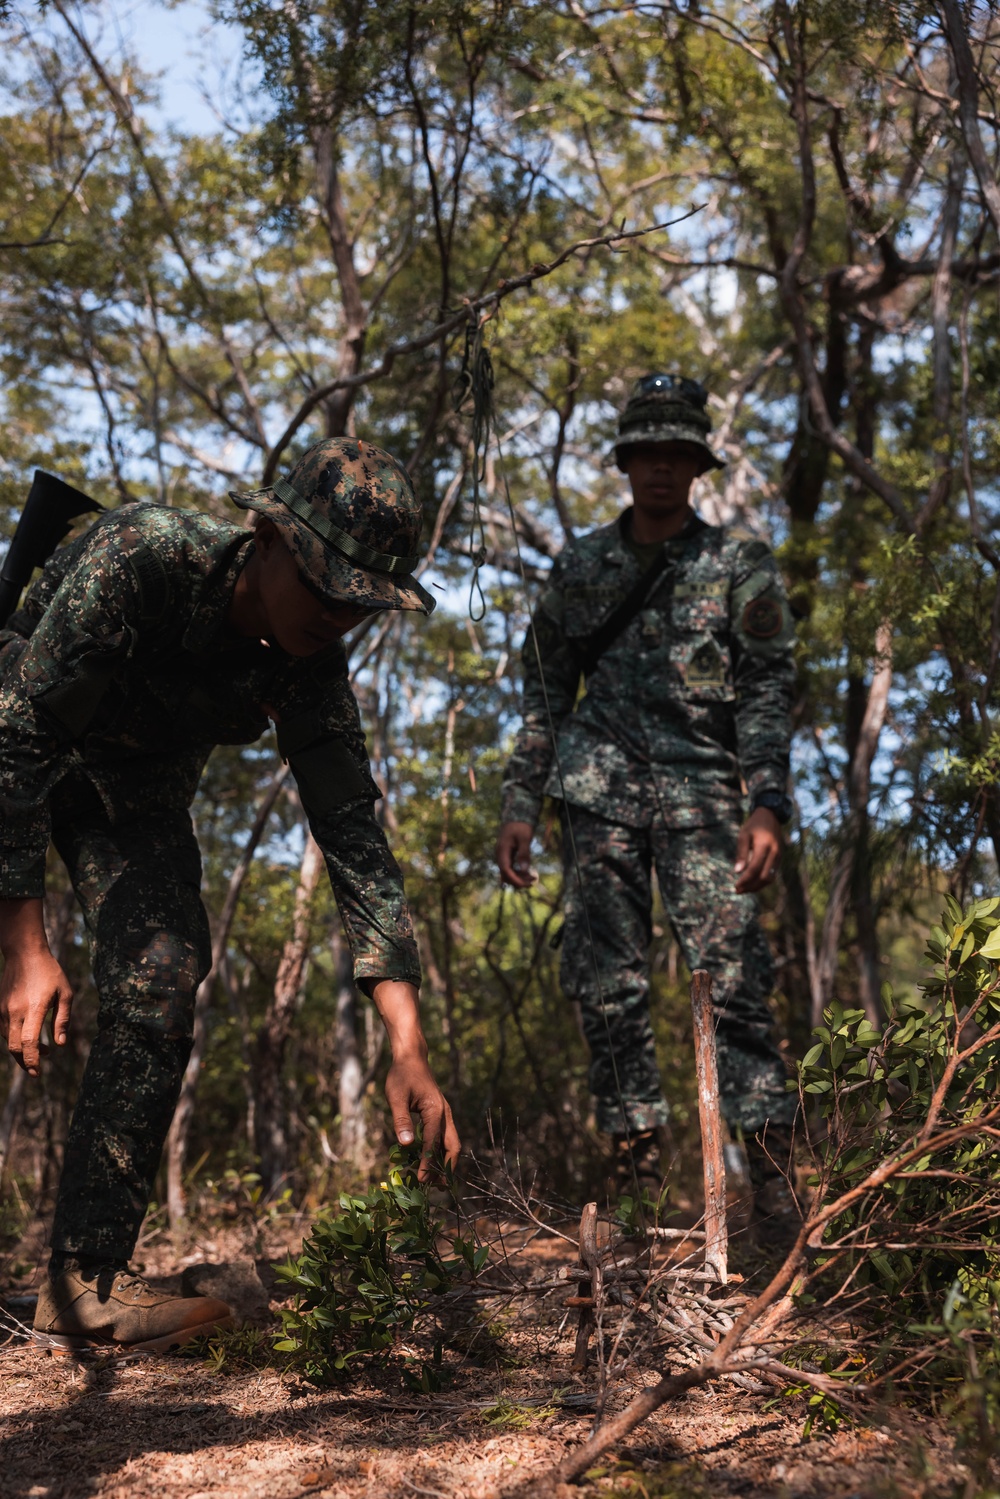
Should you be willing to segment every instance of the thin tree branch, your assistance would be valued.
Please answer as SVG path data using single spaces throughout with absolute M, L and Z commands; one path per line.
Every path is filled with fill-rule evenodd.
M 701 211 L 702 205 L 696 205 L 676 218 L 641 230 L 625 231 L 579 240 L 565 248 L 552 261 L 535 264 L 530 270 L 510 279 L 502 279 L 495 289 L 473 300 L 468 300 L 461 309 L 449 315 L 420 336 L 391 345 L 377 366 L 351 377 L 335 379 L 313 391 L 300 406 L 268 454 L 262 477 L 265 485 L 272 481 L 282 453 L 314 409 L 334 391 L 347 388 L 355 389 L 386 377 L 391 371 L 397 359 L 419 352 L 451 334 L 478 314 L 495 310 L 506 297 L 548 276 L 578 252 L 598 247 L 610 247 L 660 232 L 686 220 Z

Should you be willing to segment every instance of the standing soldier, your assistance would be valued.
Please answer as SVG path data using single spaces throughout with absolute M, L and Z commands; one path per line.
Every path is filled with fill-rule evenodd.
M 502 880 L 520 889 L 530 884 L 530 845 L 544 794 L 560 799 L 567 895 L 560 978 L 565 994 L 580 1005 L 599 1129 L 614 1136 L 617 1182 L 660 1189 L 659 1130 L 667 1121 L 650 1020 L 648 951 L 651 939 L 651 869 L 655 867 L 663 904 L 690 969 L 705 968 L 714 978 L 721 1099 L 727 1122 L 745 1138 L 760 1212 L 782 1199 L 775 1162 L 787 1161 L 793 1112 L 767 1006 L 774 972 L 752 894 L 773 879 L 781 847 L 780 826 L 787 819 L 793 627 L 781 578 L 769 547 L 745 530 L 707 525 L 689 506 L 694 478 L 722 464 L 708 444 L 707 393 L 696 381 L 655 373 L 637 381 L 621 418 L 613 455 L 631 485 L 633 504 L 614 522 L 573 540 L 558 556 L 534 617 L 523 651 L 523 723 L 504 780 L 497 857 Z M 755 1139 L 767 1124 L 766 1149 Z
M 430 1072 L 418 1011 L 419 965 L 400 874 L 373 811 L 379 793 L 371 775 L 341 636 L 374 610 L 432 610 L 433 602 L 411 575 L 417 562 L 422 513 L 407 474 L 394 458 L 365 441 L 339 438 L 318 444 L 270 488 L 231 497 L 257 513 L 254 531 L 198 514 L 143 503 L 111 512 L 52 558 L 0 640 L 0 819 L 0 1021 L 11 1052 L 30 1075 L 38 1076 L 45 1014 L 55 1006 L 54 1040 L 65 1044 L 72 996 L 68 982 L 47 944 L 41 915 L 46 853 L 50 840 L 64 860 L 84 912 L 99 1000 L 98 1025 L 71 1125 L 56 1207 L 49 1272 L 35 1312 L 35 1340 L 58 1351 L 108 1344 L 163 1350 L 227 1322 L 230 1309 L 221 1301 L 165 1295 L 128 1271 L 190 1051 L 195 994 L 210 965 L 209 929 L 200 898 L 201 860 L 188 809 L 213 746 L 251 743 L 275 721 L 280 754 L 290 763 L 354 951 L 354 978 L 373 1000 L 387 1028 L 393 1057 L 385 1088 L 399 1142 L 412 1142 L 411 1109 L 422 1119 L 425 1157 L 439 1143 L 453 1162 L 460 1148 L 450 1111 Z

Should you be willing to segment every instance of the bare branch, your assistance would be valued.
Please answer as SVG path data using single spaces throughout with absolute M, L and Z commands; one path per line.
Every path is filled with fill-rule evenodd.
M 398 359 L 421 351 L 445 338 L 480 313 L 491 315 L 506 297 L 551 274 L 578 252 L 599 247 L 609 247 L 660 232 L 688 219 L 701 210 L 702 205 L 696 205 L 676 218 L 641 230 L 625 231 L 579 240 L 564 249 L 552 261 L 535 264 L 530 270 L 510 279 L 502 279 L 494 290 L 464 304 L 461 309 L 449 315 L 418 337 L 391 345 L 377 365 L 355 376 L 335 379 L 313 391 L 300 406 L 268 454 L 262 477 L 265 485 L 272 481 L 282 454 L 314 409 L 334 392 L 341 389 L 356 389 L 386 377 Z

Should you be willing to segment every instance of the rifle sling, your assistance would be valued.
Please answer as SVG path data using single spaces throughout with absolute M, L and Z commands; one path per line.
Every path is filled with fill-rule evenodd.
M 669 564 L 677 559 L 669 555 L 665 545 L 659 556 L 650 568 L 646 570 L 602 625 L 589 637 L 584 646 L 582 667 L 584 678 L 589 678 L 604 653 L 625 630 L 652 596 Z

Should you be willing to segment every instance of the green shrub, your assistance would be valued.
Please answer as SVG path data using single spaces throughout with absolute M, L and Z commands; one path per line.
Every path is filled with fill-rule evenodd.
M 275 1350 L 288 1353 L 307 1379 L 324 1384 L 344 1375 L 352 1361 L 364 1354 L 384 1356 L 393 1349 L 401 1335 L 412 1328 L 418 1316 L 462 1277 L 478 1275 L 489 1251 L 459 1237 L 451 1239 L 452 1255 L 443 1258 L 439 1245 L 444 1224 L 433 1217 L 429 1198 L 398 1150 L 392 1150 L 389 1177 L 362 1196 L 340 1195 L 340 1212 L 320 1215 L 298 1258 L 278 1270 L 278 1277 L 297 1292 L 294 1307 L 281 1312 L 283 1331 Z M 417 1382 L 432 1384 L 435 1365 L 426 1365 Z
M 810 1279 L 838 1292 L 840 1305 L 860 1312 L 882 1343 L 870 1362 L 869 1378 L 897 1370 L 903 1380 L 919 1379 L 967 1427 L 978 1461 L 988 1463 L 993 1441 L 983 1448 L 983 1434 L 997 1431 L 1000 1408 L 1000 899 L 979 900 L 964 911 L 949 897 L 940 925 L 932 928 L 926 951 L 932 969 L 917 1001 L 900 1002 L 885 985 L 886 1024 L 879 1033 L 861 1010 L 830 1005 L 798 1072 L 803 1098 L 816 1100 L 826 1131 L 816 1147 L 817 1172 L 814 1182 L 820 1201 L 833 1202 L 854 1190 L 857 1195 L 826 1228 L 816 1273 Z M 873 1171 L 905 1158 L 905 1168 L 858 1191 Z

